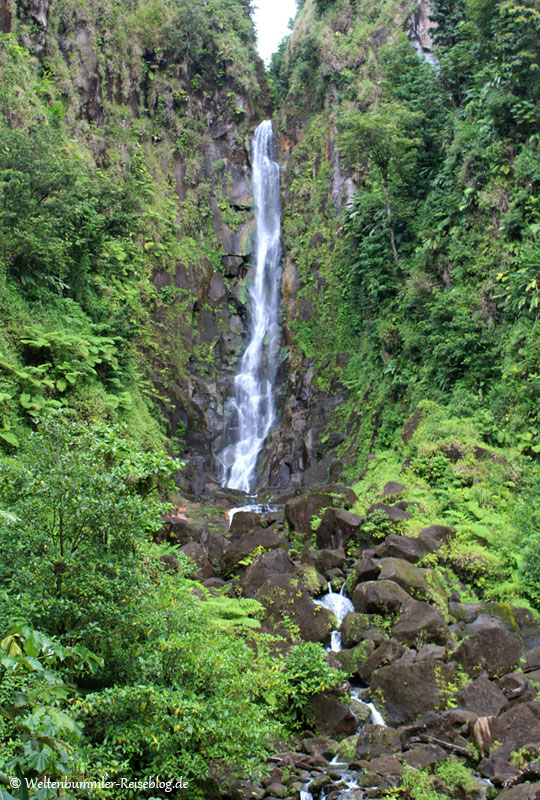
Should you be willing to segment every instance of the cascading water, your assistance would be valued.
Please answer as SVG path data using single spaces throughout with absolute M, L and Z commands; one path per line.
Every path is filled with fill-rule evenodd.
M 225 405 L 223 447 L 216 457 L 221 485 L 248 493 L 254 491 L 258 456 L 274 423 L 276 415 L 274 392 L 280 337 L 279 316 L 281 256 L 280 211 L 280 169 L 273 156 L 273 133 L 271 120 L 266 120 L 259 125 L 255 132 L 252 145 L 253 187 L 255 205 L 256 231 L 254 258 L 255 263 L 254 276 L 249 288 L 249 313 L 248 343 L 234 380 L 234 392 Z
M 318 600 L 315 600 L 315 603 L 324 607 L 333 612 L 340 624 L 348 613 L 354 612 L 354 607 L 351 601 L 346 595 L 346 587 L 344 582 L 339 593 L 334 593 L 329 582 L 328 587 L 329 591 Z M 330 650 L 333 652 L 339 652 L 342 648 L 342 639 L 340 630 L 333 630 L 331 636 Z

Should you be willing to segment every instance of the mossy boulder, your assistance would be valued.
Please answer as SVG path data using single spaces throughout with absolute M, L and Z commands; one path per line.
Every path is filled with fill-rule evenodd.
M 307 717 L 318 733 L 327 736 L 339 739 L 354 733 L 358 725 L 356 718 L 348 706 L 339 698 L 332 694 L 322 693 L 310 699 L 306 711 Z
M 292 632 L 297 633 L 303 640 L 308 641 L 322 642 L 328 639 L 336 623 L 335 616 L 324 607 L 316 604 L 302 586 L 300 579 L 294 574 L 284 574 L 269 577 L 258 590 L 254 596 L 265 606 L 266 611 L 265 620 L 270 627 L 284 626 L 290 628 Z
M 384 707 L 383 716 L 390 725 L 398 725 L 412 721 L 424 712 L 443 708 L 446 702 L 455 691 L 453 682 L 456 672 L 456 666 L 434 661 L 424 661 L 409 663 L 395 663 L 381 668 L 373 673 L 370 686 L 373 696 L 381 698 Z
M 346 672 L 352 674 L 358 673 L 368 658 L 375 649 L 375 645 L 372 641 L 366 640 L 350 649 L 344 649 L 340 651 L 336 655 L 337 660 L 339 661 Z
M 374 626 L 373 616 L 368 614 L 356 613 L 350 613 L 346 615 L 341 624 L 340 629 L 342 636 L 342 640 L 344 647 L 349 648 L 357 644 L 363 640 L 365 632 Z

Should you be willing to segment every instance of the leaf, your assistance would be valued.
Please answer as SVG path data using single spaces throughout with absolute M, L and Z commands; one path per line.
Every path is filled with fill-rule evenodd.
M 19 447 L 19 442 L 16 436 L 12 432 L 3 430 L 5 431 L 0 431 L 0 438 L 2 439 L 14 447 Z
M 28 765 L 31 769 L 35 769 L 38 773 L 42 773 L 47 767 L 50 763 L 51 759 L 50 755 L 43 750 L 32 754 L 28 760 Z

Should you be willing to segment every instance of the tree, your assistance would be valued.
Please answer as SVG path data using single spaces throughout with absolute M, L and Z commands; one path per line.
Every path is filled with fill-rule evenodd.
M 420 140 L 412 134 L 414 127 L 419 124 L 421 117 L 420 113 L 412 112 L 397 103 L 386 103 L 379 106 L 369 113 L 365 113 L 355 110 L 346 112 L 339 120 L 340 134 L 340 146 L 350 162 L 357 166 L 363 163 L 364 168 L 375 168 L 379 172 L 384 190 L 385 206 L 390 241 L 395 262 L 399 265 L 399 260 L 394 227 L 392 204 L 392 185 L 400 182 L 414 170 Z
M 1 469 L 2 504 L 16 516 L 17 522 L 0 521 L 0 540 L 5 557 L 0 576 L 0 586 L 9 591 L 41 627 L 53 634 L 63 635 L 69 631 L 71 640 L 85 643 L 100 652 L 117 648 L 118 658 L 122 659 L 122 644 L 118 635 L 118 626 L 140 589 L 142 577 L 137 569 L 138 551 L 151 534 L 159 528 L 165 506 L 158 492 L 172 486 L 172 475 L 181 465 L 163 453 L 141 452 L 127 436 L 124 429 L 97 424 L 90 427 L 65 415 L 57 414 L 42 419 L 29 437 L 23 456 L 18 464 L 7 462 Z

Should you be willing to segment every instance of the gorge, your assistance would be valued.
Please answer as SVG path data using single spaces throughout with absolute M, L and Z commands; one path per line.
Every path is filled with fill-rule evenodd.
M 538 345 L 540 294 L 540 14 L 536 0 L 516 6 L 502 0 L 299 0 L 290 33 L 266 69 L 257 55 L 250 0 L 0 0 L 0 782 L 1 800 L 36 798 L 244 800 L 532 800 L 540 793 L 540 350 Z M 37 788 L 34 783 L 67 779 L 89 784 Z

